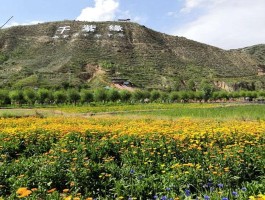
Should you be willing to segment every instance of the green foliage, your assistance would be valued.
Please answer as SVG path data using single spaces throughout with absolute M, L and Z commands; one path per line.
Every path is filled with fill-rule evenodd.
M 0 133 L 0 155 L 6 155 L 1 157 L 0 174 L 0 185 L 5 186 L 0 189 L 0 196 L 16 199 L 16 190 L 22 186 L 37 189 L 29 198 L 36 199 L 59 199 L 59 193 L 63 193 L 63 189 L 69 189 L 69 194 L 75 195 L 80 192 L 82 196 L 103 199 L 116 199 L 122 196 L 126 198 L 154 199 L 154 196 L 171 198 L 192 199 L 209 195 L 213 199 L 220 199 L 220 194 L 230 199 L 246 199 L 251 195 L 265 192 L 264 171 L 264 150 L 262 145 L 265 140 L 261 137 L 257 140 L 246 135 L 242 136 L 242 141 L 248 141 L 244 147 L 244 152 L 238 145 L 240 133 L 235 132 L 231 138 L 227 139 L 218 134 L 214 140 L 211 136 L 194 138 L 185 135 L 185 140 L 174 139 L 174 135 L 151 134 L 147 135 L 118 135 L 114 133 L 107 133 L 101 132 L 69 133 L 63 136 L 43 130 L 29 133 L 27 137 L 19 134 L 15 137 L 10 137 L 4 133 Z M 57 191 L 49 195 L 47 191 L 55 187 Z M 219 171 L 224 167 L 229 167 L 229 172 Z M 234 198 L 233 191 L 237 193 L 238 197 Z M 221 175 L 213 175 L 216 170 Z M 210 148 L 208 143 L 214 141 Z M 243 160 L 239 165 L 238 160 Z M 226 153 L 230 154 L 228 159 Z
M 8 56 L 2 53 L 0 53 L 0 65 L 7 61 L 9 58 Z
M 51 96 L 49 90 L 45 89 L 39 89 L 37 92 L 37 97 L 40 104 L 48 103 L 50 99 Z
M 170 100 L 171 102 L 175 102 L 179 100 L 180 98 L 180 96 L 178 92 L 172 92 L 170 95 Z
M 127 102 L 131 99 L 132 95 L 132 93 L 128 91 L 124 90 L 123 89 L 120 93 L 120 97 L 122 102 Z
M 190 79 L 187 83 L 187 89 L 191 91 L 196 91 L 196 85 L 194 80 Z
M 161 93 L 159 91 L 155 91 L 155 90 L 151 92 L 150 95 L 150 99 L 152 102 L 156 101 L 161 97 Z
M 83 90 L 81 92 L 81 102 L 84 103 L 89 103 L 94 101 L 94 97 L 92 92 L 91 91 Z
M 135 90 L 137 91 L 134 91 L 132 95 L 133 97 L 132 98 L 136 101 L 140 101 L 144 100 L 145 96 L 144 92 L 140 90 Z
M 67 91 L 68 95 L 68 98 L 69 102 L 74 104 L 75 106 L 77 103 L 81 98 L 80 94 L 79 93 L 76 89 L 71 89 Z
M 113 102 L 114 102 L 120 99 L 120 94 L 117 90 L 113 89 L 112 89 L 108 91 L 107 94 L 107 100 Z
M 203 80 L 200 85 L 201 90 L 203 93 L 203 97 L 204 101 L 205 101 L 207 102 L 211 97 L 214 90 L 213 86 L 208 82 L 204 80 Z
M 181 91 L 179 94 L 180 98 L 183 102 L 187 102 L 190 98 L 189 97 L 189 93 L 185 91 Z
M 62 90 L 58 90 L 60 91 L 55 91 L 53 96 L 54 96 L 55 103 L 58 104 L 62 104 L 67 102 L 67 96 L 66 91 Z
M 103 102 L 107 101 L 107 94 L 106 90 L 102 89 L 98 89 L 94 91 L 94 97 L 95 101 L 99 102 Z
M 9 96 L 9 92 L 5 90 L 0 90 L 0 105 L 3 106 L 4 106 L 11 103 L 10 97 Z
M 32 89 L 25 89 L 27 90 L 23 91 L 24 98 L 28 104 L 33 105 L 34 105 L 35 101 L 37 100 L 37 96 L 36 92 Z
M 23 93 L 21 90 L 17 90 L 15 91 L 11 91 L 9 94 L 9 96 L 11 100 L 13 103 L 14 104 L 22 105 L 25 101 Z

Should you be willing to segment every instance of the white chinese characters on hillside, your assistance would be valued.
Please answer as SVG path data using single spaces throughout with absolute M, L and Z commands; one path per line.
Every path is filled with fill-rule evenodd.
M 82 32 L 95 32 L 96 30 L 96 25 L 84 25 L 82 29 Z
M 68 38 L 69 37 L 69 33 L 71 29 L 71 27 L 69 26 L 61 26 L 63 27 L 59 27 L 56 32 L 53 38 L 56 39 L 60 38 L 60 37 L 64 38 Z
M 119 25 L 110 25 L 109 27 L 109 31 L 119 32 L 123 32 L 123 28 Z
M 99 39 L 105 35 L 109 37 L 110 38 L 115 37 L 115 35 L 118 37 L 124 37 L 123 31 L 124 33 L 123 27 L 119 25 L 111 25 L 107 26 L 108 32 L 107 30 L 105 34 L 101 34 L 97 33 L 97 26 L 95 25 L 87 24 L 80 27 L 81 30 L 77 32 L 72 33 L 71 37 L 74 38 L 78 37 L 79 35 L 88 36 L 92 34 L 93 34 L 95 38 Z M 54 39 L 65 39 L 70 37 L 70 35 L 71 27 L 68 25 L 64 25 L 66 26 L 62 26 L 58 27 L 53 38 Z

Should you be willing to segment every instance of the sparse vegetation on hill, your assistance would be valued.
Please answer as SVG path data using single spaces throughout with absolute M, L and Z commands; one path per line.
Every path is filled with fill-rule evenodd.
M 229 83 L 233 89 L 233 84 L 244 81 L 250 84 L 255 84 L 258 71 L 257 66 L 258 62 L 247 53 L 235 51 L 227 51 L 180 37 L 172 36 L 157 32 L 135 23 L 125 22 L 93 22 L 64 21 L 60 22 L 53 22 L 29 26 L 21 26 L 0 30 L 0 87 L 11 87 L 15 88 L 28 87 L 66 88 L 79 86 L 93 88 L 111 85 L 113 78 L 122 78 L 130 81 L 137 88 L 171 90 L 180 90 L 193 80 L 195 89 L 203 79 L 207 79 L 213 83 L 220 80 Z M 259 76 L 260 86 L 264 87 L 264 78 Z
M 240 50 L 241 52 L 245 52 L 251 55 L 257 59 L 258 61 L 264 65 L 265 65 L 265 44 L 258 44 L 260 45 L 256 45 L 248 47 L 241 49 Z

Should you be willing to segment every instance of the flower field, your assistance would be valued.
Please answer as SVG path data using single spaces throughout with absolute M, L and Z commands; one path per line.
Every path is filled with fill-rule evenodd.
M 127 199 L 218 199 L 222 200 L 231 199 L 246 199 L 265 200 L 265 121 L 257 120 L 246 121 L 240 120 L 233 120 L 195 119 L 183 118 L 172 120 L 153 119 L 147 118 L 105 117 L 78 118 L 70 117 L 50 117 L 46 118 L 29 117 L 0 119 L 0 199 L 15 199 L 19 198 L 36 199 Z

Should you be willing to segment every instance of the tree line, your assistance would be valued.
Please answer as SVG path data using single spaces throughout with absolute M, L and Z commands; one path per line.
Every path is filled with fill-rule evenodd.
M 207 90 L 197 91 L 180 91 L 166 92 L 154 90 L 150 91 L 144 90 L 138 90 L 131 92 L 125 90 L 107 89 L 84 90 L 71 89 L 67 90 L 29 89 L 25 89 L 21 90 L 0 90 L 0 105 L 2 106 L 15 105 L 19 106 L 26 105 L 32 106 L 37 105 L 54 105 L 71 104 L 75 105 L 88 104 L 95 102 L 105 103 L 110 102 L 138 103 L 140 102 L 144 103 L 155 102 L 165 103 L 182 102 L 198 102 L 221 101 L 236 100 L 244 98 L 250 101 L 257 99 L 262 100 L 265 96 L 265 91 L 240 91 L 232 92 Z

